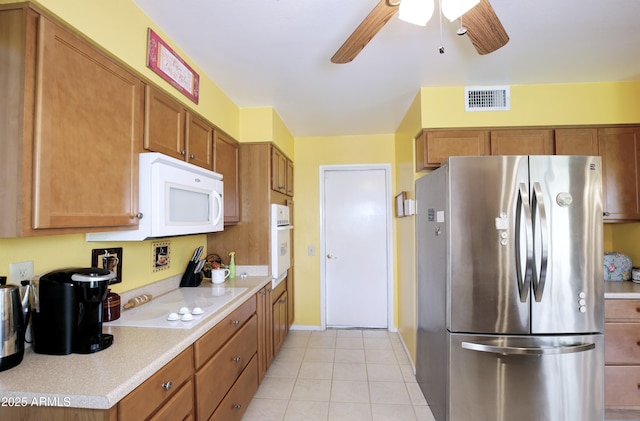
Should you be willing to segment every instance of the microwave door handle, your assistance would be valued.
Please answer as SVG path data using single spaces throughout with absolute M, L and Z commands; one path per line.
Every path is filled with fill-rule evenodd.
M 217 225 L 220 221 L 223 216 L 223 204 L 222 197 L 218 192 L 214 192 L 213 197 L 216 202 L 217 202 L 218 206 L 218 212 L 213 221 L 214 225 Z
M 532 236 L 533 230 L 531 222 L 531 213 L 529 205 L 529 198 L 527 185 L 524 183 L 520 183 L 518 192 L 516 208 L 515 236 L 516 277 L 519 293 L 520 302 L 524 303 L 527 302 L 529 292 L 531 285 L 533 254 L 533 241 Z M 521 222 L 523 221 L 522 213 L 524 213 L 526 252 L 526 261 L 523 275 L 521 256 L 520 256 L 522 244 L 521 236 L 522 232 Z

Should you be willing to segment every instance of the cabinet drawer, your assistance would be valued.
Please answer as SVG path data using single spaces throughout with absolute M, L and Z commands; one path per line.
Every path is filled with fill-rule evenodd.
M 605 366 L 605 406 L 609 407 L 620 406 L 640 406 L 640 366 Z
M 195 377 L 196 389 L 196 400 L 198 404 L 197 411 L 199 420 L 205 420 L 211 415 L 243 371 L 257 350 L 257 317 L 254 315 L 226 345 L 197 372 Z
M 605 320 L 618 321 L 635 321 L 640 322 L 640 300 L 614 299 L 605 300 Z
M 242 417 L 257 390 L 258 382 L 257 357 L 254 356 L 251 361 L 231 389 L 212 416 L 209 421 L 239 421 Z
M 119 402 L 119 421 L 137 421 L 145 419 L 166 401 L 176 394 L 180 386 L 192 377 L 193 373 L 193 349 L 189 347 Z M 172 387 L 164 387 L 164 385 L 170 382 Z
M 640 364 L 640 324 L 632 323 L 605 323 L 605 359 L 606 363 L 617 364 Z
M 195 357 L 195 364 L 196 368 L 200 368 L 225 342 L 239 330 L 242 326 L 256 311 L 256 298 L 253 296 L 231 313 L 194 343 Z
M 149 421 L 168 421 L 191 420 L 193 419 L 193 391 L 194 389 L 192 381 L 188 381 Z

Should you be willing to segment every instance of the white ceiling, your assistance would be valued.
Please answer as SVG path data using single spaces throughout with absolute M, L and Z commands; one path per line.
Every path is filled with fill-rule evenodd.
M 294 136 L 319 136 L 394 133 L 420 87 L 537 84 L 640 80 L 640 0 L 489 0 L 510 37 L 509 44 L 485 57 L 478 55 L 466 36 L 455 35 L 459 23 L 442 19 L 442 39 L 437 11 L 426 27 L 412 25 L 393 17 L 350 64 L 332 64 L 329 59 L 379 1 L 373 0 L 134 0 L 163 31 L 240 107 L 272 106 L 281 117 Z M 446 54 L 439 54 L 438 47 L 445 46 Z

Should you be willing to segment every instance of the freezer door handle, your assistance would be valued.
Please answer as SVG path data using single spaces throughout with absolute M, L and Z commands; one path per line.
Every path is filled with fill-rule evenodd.
M 595 347 L 595 343 L 582 343 L 564 346 L 552 347 L 530 347 L 500 346 L 469 342 L 462 342 L 461 344 L 462 348 L 475 351 L 506 355 L 525 355 L 536 356 L 549 355 L 566 354 L 582 352 L 594 349 Z
M 533 275 L 533 289 L 536 302 L 541 302 L 544 291 L 546 281 L 548 264 L 548 225 L 546 211 L 541 187 L 539 182 L 535 182 L 533 185 L 532 210 L 533 231 L 536 232 L 536 228 L 535 224 L 539 217 L 540 224 L 539 235 L 541 245 L 540 250 L 540 267 L 538 274 L 536 266 L 537 260 L 534 256 Z M 535 236 L 534 239 L 534 253 L 536 249 L 535 246 Z
M 531 213 L 529 203 L 528 186 L 524 183 L 520 183 L 517 200 L 516 209 L 515 238 L 516 277 L 517 281 L 520 301 L 523 303 L 527 302 L 529 289 L 530 291 L 531 283 L 533 256 L 533 233 Z M 521 215 L 524 211 L 525 236 L 526 246 L 526 262 L 523 276 L 522 266 L 521 251 L 522 243 L 521 236 L 523 216 Z

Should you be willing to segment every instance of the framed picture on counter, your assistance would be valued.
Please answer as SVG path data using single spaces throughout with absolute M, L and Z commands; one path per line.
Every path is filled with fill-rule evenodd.
M 170 241 L 164 241 L 162 242 L 152 242 L 152 268 L 153 272 L 168 269 L 170 266 Z

